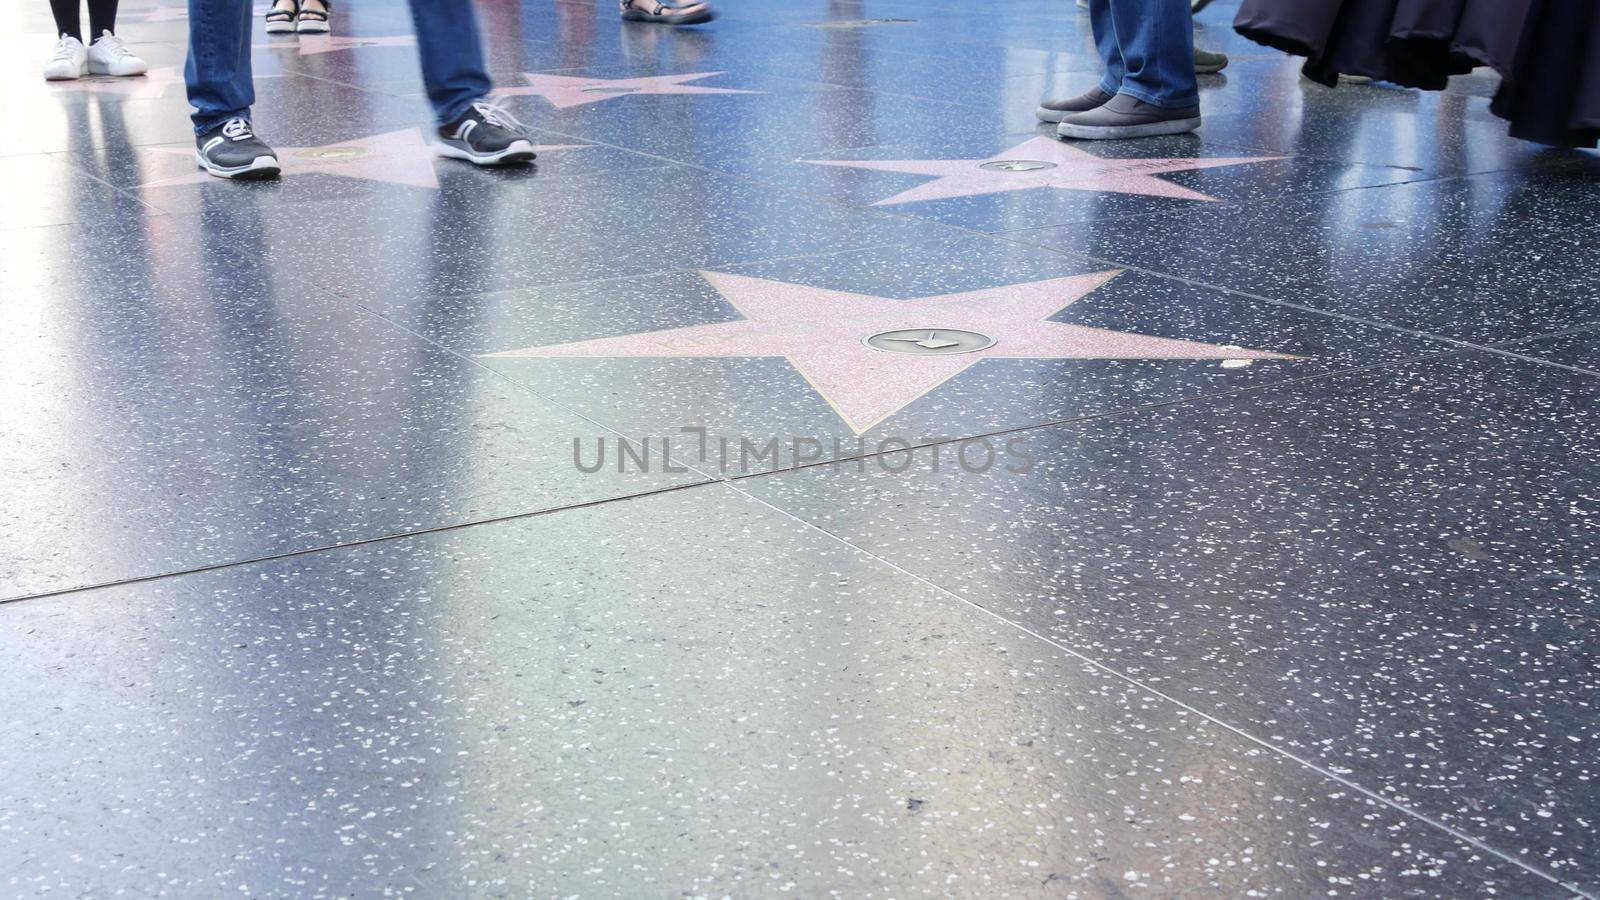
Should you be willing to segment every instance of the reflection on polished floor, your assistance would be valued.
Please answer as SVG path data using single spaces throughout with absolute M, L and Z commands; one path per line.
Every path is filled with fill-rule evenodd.
M 619 22 L 610 0 L 487 0 L 481 6 L 496 82 L 542 148 L 536 167 L 488 171 L 431 157 L 409 16 L 397 0 L 335 4 L 333 40 L 257 35 L 258 128 L 284 155 L 280 182 L 228 183 L 195 172 L 181 75 L 187 16 L 178 0 L 126 0 L 119 32 L 152 67 L 145 78 L 46 84 L 37 73 L 53 39 L 46 3 L 7 0 L 0 159 L 0 896 L 1163 897 L 1596 897 L 1600 882 L 1600 157 L 1510 140 L 1477 76 L 1441 93 L 1303 81 L 1292 60 L 1234 36 L 1229 1 L 1202 14 L 1196 41 L 1233 59 L 1203 83 L 1199 134 L 1090 146 L 1059 143 L 1033 123 L 1034 102 L 1095 77 L 1086 17 L 1068 0 L 724 0 L 715 24 L 679 31 Z

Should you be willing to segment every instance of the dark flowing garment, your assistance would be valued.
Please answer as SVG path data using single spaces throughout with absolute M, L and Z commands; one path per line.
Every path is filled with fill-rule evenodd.
M 1533 0 L 1533 13 L 1527 20 L 1511 71 L 1502 73 L 1505 78 L 1490 107 L 1494 114 L 1511 121 L 1510 132 L 1514 137 L 1557 146 L 1593 146 L 1600 142 L 1600 47 L 1600 3 L 1595 0 Z
M 1339 74 L 1361 75 L 1427 90 L 1443 90 L 1450 75 L 1464 74 L 1480 64 L 1494 68 L 1503 78 L 1490 110 L 1511 122 L 1512 136 L 1556 146 L 1590 146 L 1600 142 L 1600 0 L 1244 0 L 1234 26 L 1252 40 L 1307 58 L 1304 72 L 1309 78 L 1334 87 Z

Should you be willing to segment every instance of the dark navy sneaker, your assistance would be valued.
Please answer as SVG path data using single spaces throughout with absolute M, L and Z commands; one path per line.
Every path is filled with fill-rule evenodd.
M 275 152 L 253 133 L 250 122 L 242 117 L 234 117 L 198 136 L 196 158 L 198 165 L 210 174 L 223 178 L 252 179 L 273 178 L 279 176 L 280 168 Z
M 437 149 L 439 154 L 446 157 L 465 160 L 481 166 L 505 165 L 532 161 L 536 157 L 532 142 L 524 133 L 525 127 L 506 111 L 486 101 L 479 100 L 473 103 L 466 113 L 453 122 L 439 127 Z

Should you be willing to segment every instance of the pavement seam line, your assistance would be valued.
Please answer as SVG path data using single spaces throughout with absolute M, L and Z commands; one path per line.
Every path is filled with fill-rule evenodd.
M 1057 650 L 1202 719 L 1248 742 L 1293 762 L 1393 810 L 1446 833 L 1455 839 L 1588 900 L 1600 899 L 1540 868 L 1529 864 L 1423 812 L 1411 808 L 1223 720 L 1065 644 L 1019 623 L 899 565 L 872 551 L 746 491 L 737 484 L 727 486 L 759 504 L 776 512 L 825 537 L 902 574 L 942 595 L 974 609 L 1002 624 L 1042 642 Z

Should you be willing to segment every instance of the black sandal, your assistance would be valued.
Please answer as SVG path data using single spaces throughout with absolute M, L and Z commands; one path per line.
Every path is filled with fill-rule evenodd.
M 621 15 L 623 20 L 673 25 L 692 25 L 711 21 L 716 16 L 709 4 L 703 0 L 697 0 L 684 6 L 672 6 L 653 0 L 621 0 Z
M 329 12 L 330 6 L 327 0 L 319 0 L 324 8 L 320 10 L 307 9 L 303 6 L 299 9 L 297 29 L 300 34 L 325 34 L 330 31 L 329 20 Z
M 276 3 L 265 13 L 266 32 L 270 34 L 279 33 L 290 33 L 295 31 L 295 21 L 298 14 L 298 5 L 296 0 L 289 0 L 289 9 L 282 8 Z

